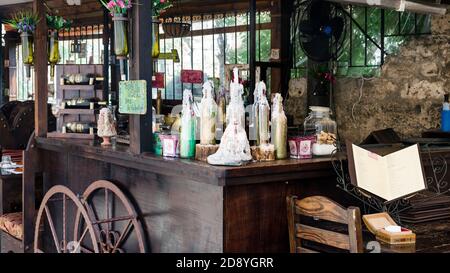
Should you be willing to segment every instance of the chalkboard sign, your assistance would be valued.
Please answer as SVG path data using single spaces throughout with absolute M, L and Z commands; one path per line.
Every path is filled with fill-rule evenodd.
M 146 114 L 147 110 L 147 82 L 144 80 L 136 80 L 132 81 L 119 81 L 119 112 L 122 114 L 135 114 L 142 115 Z

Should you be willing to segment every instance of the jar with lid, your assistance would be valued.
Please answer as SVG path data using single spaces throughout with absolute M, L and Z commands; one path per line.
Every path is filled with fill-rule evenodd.
M 327 107 L 318 106 L 310 106 L 310 112 L 304 123 L 304 132 L 305 136 L 315 136 L 316 140 L 312 147 L 312 154 L 316 156 L 322 156 L 331 155 L 336 148 L 336 144 L 337 128 L 336 122 L 330 118 L 331 110 Z

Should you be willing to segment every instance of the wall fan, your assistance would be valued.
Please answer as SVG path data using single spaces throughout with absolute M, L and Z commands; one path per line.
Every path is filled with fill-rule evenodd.
M 318 62 L 326 62 L 330 60 L 336 60 L 339 56 L 343 47 L 346 34 L 346 26 L 347 22 L 346 17 L 340 5 L 335 3 L 321 0 L 312 0 L 304 2 L 304 6 L 298 18 L 297 25 L 300 45 L 307 57 L 312 60 Z

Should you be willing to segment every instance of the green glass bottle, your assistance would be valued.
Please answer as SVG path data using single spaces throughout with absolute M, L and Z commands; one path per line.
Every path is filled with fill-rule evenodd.
M 183 95 L 183 104 L 181 124 L 180 145 L 180 158 L 193 158 L 195 155 L 195 150 L 196 142 L 195 138 L 196 128 L 196 119 L 195 114 L 193 108 L 193 104 L 192 91 L 185 89 Z
M 59 35 L 58 31 L 54 30 L 55 31 L 52 31 L 49 37 L 48 55 L 48 59 L 50 64 L 50 76 L 54 78 L 55 65 L 60 61 L 59 42 Z

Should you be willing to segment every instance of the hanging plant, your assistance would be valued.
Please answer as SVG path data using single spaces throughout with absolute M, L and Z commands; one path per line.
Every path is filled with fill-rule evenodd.
M 31 67 L 33 64 L 34 59 L 33 56 L 33 34 L 39 21 L 39 16 L 32 11 L 20 11 L 12 15 L 11 19 L 3 21 L 4 23 L 15 29 L 20 33 L 22 46 L 22 55 L 23 63 L 26 69 L 26 77 L 30 79 L 31 73 Z
M 20 11 L 16 13 L 11 16 L 11 19 L 4 20 L 4 23 L 15 29 L 20 33 L 34 33 L 36 26 L 39 21 L 39 18 L 37 14 L 32 11 L 27 10 L 25 11 Z
M 67 20 L 60 16 L 51 15 L 47 14 L 46 17 L 47 25 L 50 30 L 59 31 L 64 30 L 62 29 L 68 30 L 70 29 L 72 22 L 69 20 Z
M 71 26 L 71 21 L 67 20 L 60 16 L 47 15 L 46 16 L 47 25 L 49 30 L 48 51 L 48 60 L 50 64 L 50 76 L 54 78 L 54 68 L 56 64 L 60 61 L 59 42 L 59 31 L 64 29 L 69 30 Z
M 100 0 L 100 1 L 105 8 L 108 9 L 111 15 L 114 16 L 118 14 L 120 14 L 125 15 L 127 12 L 127 10 L 132 8 L 132 5 L 131 0 L 109 0 L 111 1 Z
M 152 16 L 157 17 L 168 8 L 172 7 L 172 1 L 166 0 L 152 0 Z
M 124 65 L 124 60 L 126 59 L 129 52 L 128 43 L 127 24 L 128 20 L 127 15 L 127 11 L 132 8 L 131 0 L 111 0 L 107 2 L 103 0 L 99 0 L 102 4 L 111 14 L 114 25 L 114 52 L 117 58 L 120 62 L 120 68 L 121 78 L 125 78 Z

